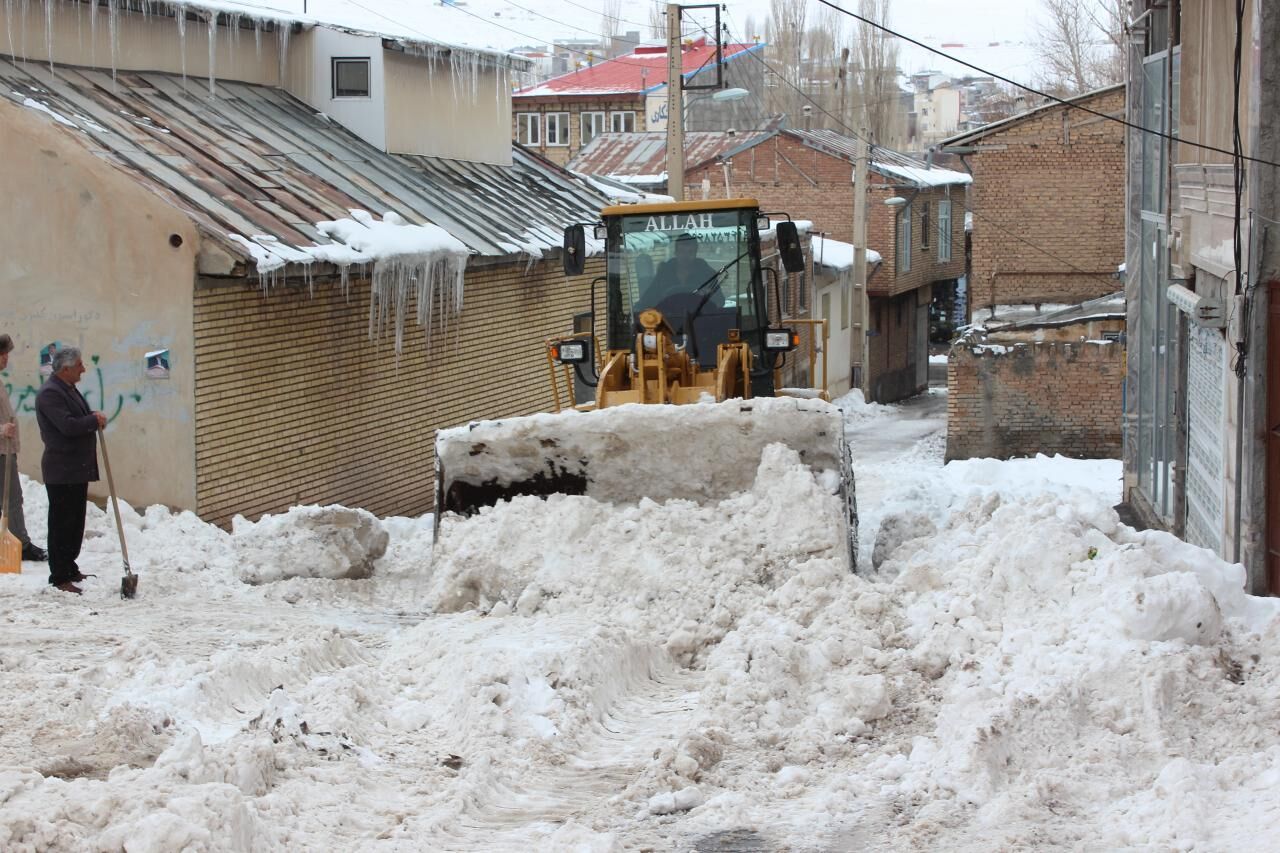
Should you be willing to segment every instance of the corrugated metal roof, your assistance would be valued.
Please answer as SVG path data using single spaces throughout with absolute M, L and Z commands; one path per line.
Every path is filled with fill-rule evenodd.
M 575 171 L 624 179 L 650 175 L 655 178 L 654 183 L 665 182 L 666 168 L 666 132 L 642 132 L 638 133 L 608 133 L 597 136 L 574 157 L 568 167 Z M 704 132 L 684 133 L 686 169 L 695 168 L 713 160 L 730 150 L 751 146 L 753 140 L 762 139 L 770 135 L 765 131 L 735 134 L 731 136 L 724 132 Z
M 665 48 L 660 50 L 642 48 L 637 51 L 615 59 L 603 61 L 551 79 L 519 91 L 512 97 L 519 98 L 564 95 L 637 94 L 661 87 L 667 83 L 667 57 Z M 688 78 L 705 67 L 714 68 L 715 47 L 703 39 L 681 52 L 683 76 Z M 736 56 L 763 49 L 763 44 L 735 44 L 723 45 L 721 62 L 727 62 Z
M 973 183 L 971 176 L 963 172 L 938 168 L 928 168 L 925 162 L 879 145 L 871 147 L 869 168 L 883 176 L 898 180 L 906 180 L 918 186 L 941 186 Z M 783 128 L 777 132 L 790 136 L 811 147 L 844 159 L 853 164 L 857 156 L 857 139 L 842 135 L 833 130 L 801 130 L 793 128 Z M 743 144 L 738 150 L 746 149 L 750 144 Z
M 91 150 L 171 200 L 232 255 L 249 260 L 246 250 L 227 235 L 268 235 L 294 247 L 331 242 L 314 227 L 317 222 L 345 218 L 353 208 L 380 215 L 391 210 L 413 224 L 431 223 L 444 229 L 481 255 L 536 254 L 561 247 L 564 224 L 594 220 L 608 199 L 562 169 L 515 145 L 511 167 L 420 156 L 392 155 L 375 148 L 280 89 L 219 80 L 212 98 L 205 80 L 158 73 L 108 72 L 60 65 L 51 79 L 49 64 L 0 60 L 2 96 L 33 109 L 33 119 L 53 121 Z

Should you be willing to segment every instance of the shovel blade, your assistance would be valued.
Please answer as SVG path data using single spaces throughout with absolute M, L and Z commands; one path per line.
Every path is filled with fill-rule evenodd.
M 125 599 L 130 599 L 135 598 L 138 584 L 138 575 L 130 573 L 121 578 L 121 597 Z
M 10 532 L 6 530 L 0 536 L 0 573 L 12 573 L 17 574 L 21 572 L 21 552 L 22 548 L 20 540 Z

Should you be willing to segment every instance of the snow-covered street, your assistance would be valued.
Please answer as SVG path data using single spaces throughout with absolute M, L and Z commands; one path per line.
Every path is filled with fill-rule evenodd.
M 709 507 L 678 501 L 617 508 L 583 497 L 519 498 L 463 523 L 444 524 L 433 562 L 431 519 L 384 519 L 387 545 L 368 578 L 339 577 L 355 555 L 377 549 L 377 524 L 301 510 L 229 533 L 159 507 L 125 515 L 126 536 L 140 585 L 136 601 L 118 598 L 119 550 L 110 516 L 91 506 L 83 570 L 97 573 L 81 599 L 46 587 L 44 565 L 25 563 L 22 576 L 0 575 L 0 848 L 7 850 L 179 850 L 358 849 L 449 850 L 1269 850 L 1280 813 L 1280 628 L 1276 602 L 1243 595 L 1243 570 L 1164 534 L 1119 525 L 1120 462 L 1047 459 L 942 463 L 946 396 L 936 391 L 895 407 L 843 401 L 858 480 L 862 575 L 840 569 L 839 501 L 784 447 L 767 450 L 752 489 Z M 33 537 L 44 541 L 44 488 L 23 481 Z

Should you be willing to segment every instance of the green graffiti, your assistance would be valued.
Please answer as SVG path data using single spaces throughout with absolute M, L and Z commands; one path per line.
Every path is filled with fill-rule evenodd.
M 94 354 L 90 359 L 94 367 L 95 389 L 92 381 L 87 383 L 83 382 L 78 387 L 92 409 L 104 412 L 108 418 L 108 423 L 114 422 L 124 410 L 128 403 L 142 403 L 142 395 L 135 391 L 127 394 L 117 394 L 111 400 L 106 393 L 103 371 L 99 364 L 100 356 Z M 15 412 L 35 414 L 35 399 L 40 387 L 35 385 L 15 386 L 11 380 L 8 371 L 4 371 L 0 373 L 4 390 L 11 399 Z

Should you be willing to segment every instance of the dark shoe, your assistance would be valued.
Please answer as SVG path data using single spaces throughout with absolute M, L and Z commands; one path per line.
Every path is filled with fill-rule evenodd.
M 46 562 L 48 557 L 47 552 L 43 549 L 31 543 L 28 543 L 22 546 L 21 555 L 21 559 L 25 561 Z
M 56 584 L 55 588 L 62 591 L 77 594 L 82 594 L 82 590 L 71 582 L 63 582 L 65 583 Z

